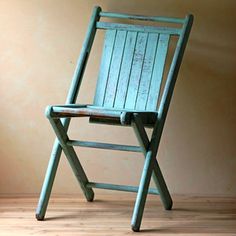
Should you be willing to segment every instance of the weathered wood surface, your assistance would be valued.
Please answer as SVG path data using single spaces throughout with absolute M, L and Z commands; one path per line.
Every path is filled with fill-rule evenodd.
M 0 197 L 0 236 L 11 236 L 44 235 L 53 236 L 57 235 L 62 236 L 74 235 L 85 236 L 113 236 L 136 235 L 129 228 L 135 197 L 136 194 L 130 193 L 106 192 L 111 194 L 106 195 L 100 190 L 96 190 L 97 199 L 93 203 L 87 202 L 83 199 L 81 195 L 69 195 L 62 197 L 56 196 L 52 196 L 45 221 L 35 221 L 34 216 L 34 209 L 37 201 L 37 197 L 31 197 L 27 196 L 23 197 Z M 157 196 L 149 195 L 145 209 L 145 216 L 143 219 L 143 231 L 139 233 L 143 236 L 154 235 L 173 236 L 173 235 L 196 236 L 231 236 L 235 235 L 236 229 L 236 198 L 221 197 L 173 196 L 175 204 L 172 211 L 164 211 L 161 202 Z
M 182 18 L 171 17 L 155 16 L 149 16 L 137 15 L 121 13 L 109 12 L 105 12 L 103 11 L 98 14 L 102 17 L 115 18 L 126 19 L 133 20 L 150 21 L 162 22 L 171 23 L 175 23 L 180 24 L 184 23 L 184 19 Z
M 88 28 L 80 56 L 77 63 L 69 91 L 67 96 L 66 103 L 67 104 L 75 103 L 78 93 L 82 79 L 84 71 L 95 35 L 96 31 L 95 23 L 99 20 L 99 13 L 102 9 L 99 7 L 94 7 L 93 11 Z M 57 138 L 56 138 L 53 146 L 45 177 L 39 199 L 38 204 L 36 211 L 36 218 L 39 220 L 43 220 L 45 215 L 53 184 L 60 159 L 62 151 L 61 146 Z M 66 131 L 68 128 L 70 123 L 70 119 L 69 118 L 63 119 L 62 123 Z
M 99 106 L 103 106 L 109 108 L 141 110 L 146 111 L 156 111 L 157 107 L 158 97 L 160 92 L 160 88 L 163 76 L 165 62 L 168 50 L 170 35 L 168 34 L 151 33 L 143 32 L 131 32 L 128 27 L 125 31 L 114 29 L 110 29 L 106 32 L 102 58 L 96 92 L 94 100 L 94 105 Z
M 179 28 L 166 27 L 154 26 L 139 25 L 125 24 L 118 23 L 102 22 L 97 22 L 96 27 L 98 29 L 113 29 L 125 31 L 141 32 L 152 33 L 157 33 L 175 35 L 180 35 L 181 33 L 181 29 Z
M 133 231 L 139 231 L 148 192 L 155 193 L 148 188 L 152 174 L 157 188 L 156 192 L 160 193 L 161 199 L 166 210 L 170 210 L 172 206 L 172 200 L 159 166 L 156 157 L 168 109 L 183 55 L 194 17 L 190 15 L 184 19 L 157 17 L 146 17 L 133 15 L 109 13 L 102 13 L 100 7 L 95 7 L 81 54 L 67 99 L 67 106 L 49 106 L 46 111 L 46 115 L 50 122 L 57 137 L 45 179 L 36 214 L 37 220 L 43 220 L 45 213 L 62 148 L 66 156 L 87 200 L 92 201 L 94 196 L 93 187 L 124 191 L 138 191 L 131 223 Z M 132 125 L 144 155 L 145 160 L 139 187 L 89 182 L 85 173 L 73 148 L 73 144 L 82 146 L 113 149 L 118 150 L 139 151 L 133 146 L 70 140 L 67 134 L 70 118 L 88 116 L 92 119 L 109 124 L 115 124 L 119 121 L 121 125 Z M 75 106 L 76 100 L 88 57 L 96 31 L 99 27 L 106 30 L 105 39 L 99 75 L 94 100 L 94 106 Z M 99 16 L 109 17 L 156 21 L 157 20 L 176 23 L 182 23 L 182 28 L 158 27 L 99 22 Z M 180 35 L 177 44 L 160 101 L 161 106 L 157 107 L 170 40 L 172 35 Z M 149 125 L 154 129 L 149 141 L 144 126 Z
M 105 121 L 108 120 L 115 123 L 116 122 L 123 125 L 131 125 L 132 118 L 134 113 L 138 113 L 144 124 L 144 125 L 148 125 L 153 126 L 157 119 L 157 112 L 136 111 L 131 109 L 132 110 L 124 109 L 113 109 L 88 105 L 77 105 L 76 107 L 75 103 L 72 107 L 72 105 L 66 106 L 68 105 L 62 106 L 63 105 L 57 106 L 48 106 L 46 110 L 46 116 L 49 118 L 55 118 L 78 117 L 89 117 L 95 119 L 100 119 Z
M 55 119 L 49 118 L 49 120 L 53 128 L 62 148 L 65 155 L 67 159 L 82 190 L 87 201 L 93 201 L 94 195 L 94 191 L 90 188 L 85 185 L 88 183 L 88 179 L 82 166 L 73 147 L 68 145 L 67 144 L 68 137 L 65 129 L 60 119 Z
M 137 146 L 125 145 L 113 144 L 109 143 L 97 142 L 86 141 L 74 140 L 68 140 L 66 143 L 68 144 L 66 145 L 73 146 L 88 147 L 100 149 L 115 150 L 121 151 L 138 152 L 142 152 L 142 151 L 141 147 Z
M 86 186 L 88 187 L 95 188 L 111 190 L 119 191 L 132 192 L 138 192 L 139 186 L 120 185 L 114 184 L 105 183 L 89 182 Z M 156 188 L 149 188 L 148 191 L 149 194 L 158 195 L 159 195 L 159 193 Z

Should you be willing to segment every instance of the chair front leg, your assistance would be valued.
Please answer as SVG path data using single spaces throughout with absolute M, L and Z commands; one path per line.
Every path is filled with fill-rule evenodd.
M 57 138 L 56 137 L 53 147 L 48 165 L 46 173 L 41 191 L 36 212 L 36 219 L 39 220 L 44 220 L 50 196 L 56 173 L 60 159 L 62 151 L 62 148 Z M 62 123 L 64 127 L 65 130 L 67 130 L 70 122 L 70 119 L 66 118 L 68 119 L 63 119 Z
M 62 150 L 58 140 L 56 138 L 53 148 L 46 173 L 39 199 L 38 204 L 36 211 L 36 219 L 39 220 L 44 220 L 45 215 L 48 204 L 48 203 L 52 188 L 56 173 L 57 169 L 59 163 Z
M 156 186 L 165 209 L 167 210 L 171 210 L 173 204 L 172 199 L 169 192 L 163 176 L 155 156 L 155 160 L 153 168 L 153 172 L 152 177 Z M 133 119 L 132 125 L 133 127 L 139 143 L 143 150 L 144 156 L 146 156 L 150 143 L 142 122 L 142 121 L 138 114 L 134 114 Z M 157 150 L 159 144 L 158 140 L 153 142 Z M 154 143 L 157 142 L 156 144 Z
M 94 195 L 92 188 L 86 186 L 87 182 L 88 184 L 88 179 L 82 167 L 74 149 L 72 146 L 68 146 L 66 143 L 69 139 L 63 126 L 59 118 L 52 118 L 49 111 L 47 115 L 48 118 L 56 134 L 62 148 L 67 158 L 74 173 L 76 178 L 78 181 L 85 196 L 88 202 L 89 201 L 93 201 Z
M 145 161 L 139 186 L 133 213 L 131 224 L 132 230 L 136 232 L 140 230 L 140 227 L 142 219 L 143 213 L 147 195 L 153 168 L 154 159 L 152 151 L 148 151 L 146 155 Z

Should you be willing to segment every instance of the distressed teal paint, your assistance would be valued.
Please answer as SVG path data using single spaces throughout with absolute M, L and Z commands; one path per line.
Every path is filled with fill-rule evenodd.
M 66 101 L 66 105 L 67 104 L 75 103 L 80 85 L 82 80 L 83 74 L 86 64 L 90 50 L 92 45 L 96 30 L 95 24 L 99 19 L 99 15 L 101 8 L 96 6 L 93 11 L 84 43 L 81 52 L 75 71 L 73 77 Z M 54 143 L 51 155 L 46 173 L 42 188 L 39 199 L 38 204 L 36 211 L 36 216 L 37 220 L 43 220 L 45 216 L 46 211 L 53 184 L 55 177 L 61 154 L 62 150 L 61 146 L 57 138 Z M 66 131 L 69 127 L 70 119 L 63 119 L 62 123 Z
M 72 140 L 68 140 L 66 143 L 68 144 L 66 145 L 73 146 L 88 147 L 100 149 L 104 149 L 113 150 L 121 151 L 138 152 L 142 152 L 142 150 L 139 146 L 125 145 L 121 145 L 108 143 L 96 142 L 86 141 Z
M 184 18 L 176 18 L 132 15 L 119 13 L 102 12 L 100 7 L 95 7 L 76 69 L 65 105 L 51 106 L 47 108 L 46 114 L 57 136 L 52 152 L 36 212 L 36 217 L 39 221 L 44 219 L 45 214 L 54 179 L 62 150 L 67 158 L 87 200 L 92 201 L 94 197 L 93 188 L 133 192 L 137 192 L 137 196 L 131 223 L 133 231 L 139 231 L 142 219 L 147 194 L 159 194 L 165 210 L 171 210 L 173 202 L 156 158 L 163 129 L 178 73 L 193 21 L 193 16 L 189 15 Z M 123 151 L 142 152 L 145 158 L 139 186 L 129 186 L 113 184 L 89 182 L 86 175 L 74 150 L 73 146 L 87 147 Z M 70 140 L 67 134 L 70 119 L 76 117 L 89 117 L 90 121 L 100 123 L 133 127 L 140 146 L 136 146 L 77 140 Z M 104 41 L 103 51 L 95 95 L 93 104 L 75 104 L 92 43 L 97 29 L 106 30 Z M 181 26 L 176 28 L 166 26 L 162 27 L 134 25 L 117 23 L 100 22 L 100 17 L 131 19 L 143 21 L 154 21 L 166 23 L 175 23 Z M 157 107 L 166 59 L 170 40 L 173 35 L 179 37 L 160 101 L 159 107 Z M 152 133 L 150 141 L 145 130 L 146 126 L 152 128 Z M 155 190 L 149 187 L 151 176 L 156 186 Z
M 130 192 L 138 192 L 139 188 L 139 186 L 135 186 L 119 185 L 103 183 L 99 183 L 89 182 L 86 186 L 88 187 L 95 188 L 111 190 L 121 191 Z M 154 188 L 149 188 L 148 193 L 151 194 L 155 195 L 159 195 L 159 192 Z
M 114 18 L 127 19 L 133 20 L 150 21 L 161 22 L 170 23 L 174 23 L 181 24 L 185 23 L 185 19 L 183 18 L 168 17 L 158 16 L 147 16 L 137 15 L 125 14 L 121 13 L 107 12 L 102 11 L 98 14 L 102 17 Z
M 98 22 L 96 25 L 97 29 L 113 29 L 127 31 L 133 32 L 152 33 L 158 33 L 174 35 L 179 35 L 181 32 L 182 31 L 177 28 L 165 27 L 159 27 L 140 25 L 121 24 L 114 23 L 102 22 Z
M 97 88 L 95 93 L 94 104 L 100 106 L 98 105 L 103 105 L 104 98 L 105 94 L 107 81 L 106 78 L 108 77 L 110 69 L 111 60 L 112 58 L 115 41 L 117 31 L 115 30 L 110 30 L 106 32 L 105 36 L 105 40 L 103 50 L 102 58 L 99 75 L 97 82 Z
M 122 63 L 121 65 L 119 78 L 117 86 L 115 100 L 114 107 L 116 107 L 116 109 L 120 109 L 124 108 L 125 101 L 126 99 L 126 95 L 128 87 L 129 79 L 131 71 L 133 61 L 133 57 L 136 43 L 137 39 L 137 32 L 132 32 L 128 31 L 125 45 L 124 49 L 124 53 Z

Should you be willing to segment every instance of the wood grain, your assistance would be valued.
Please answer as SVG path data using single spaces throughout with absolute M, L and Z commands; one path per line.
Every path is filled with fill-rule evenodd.
M 117 31 L 115 30 L 108 30 L 105 35 L 103 50 L 102 58 L 101 63 L 99 75 L 97 83 L 97 87 L 96 92 L 94 99 L 94 104 L 97 105 L 101 105 L 103 104 L 106 87 L 107 80 L 106 79 L 108 76 L 110 68 L 110 64 L 112 57 L 115 41 Z
M 236 235 L 236 198 L 206 197 L 173 196 L 175 204 L 172 211 L 164 211 L 158 196 L 148 196 L 147 202 L 143 218 L 142 229 L 141 233 L 133 233 L 130 228 L 130 220 L 132 213 L 135 198 L 135 194 L 110 194 L 104 195 L 98 190 L 94 202 L 87 202 L 80 196 L 52 197 L 49 206 L 49 210 L 44 221 L 38 221 L 34 218 L 37 197 L 0 197 L 0 235 L 8 236 L 9 235 L 80 235 L 84 236 L 99 235 L 117 235 L 165 235 L 165 236 L 178 234 L 181 235 L 222 235 Z

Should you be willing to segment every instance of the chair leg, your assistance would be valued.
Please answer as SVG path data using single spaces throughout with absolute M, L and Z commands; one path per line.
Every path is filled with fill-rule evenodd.
M 88 179 L 80 163 L 75 151 L 73 147 L 67 145 L 66 143 L 69 139 L 61 122 L 60 119 L 52 119 L 49 114 L 47 115 L 52 126 L 55 132 L 64 152 L 68 160 L 75 175 L 88 202 L 89 201 L 93 201 L 94 195 L 92 188 L 86 186 L 87 182 L 88 184 Z
M 133 231 L 138 232 L 140 229 L 143 213 L 147 195 L 151 177 L 153 169 L 153 165 L 154 161 L 153 155 L 151 151 L 148 151 L 146 157 L 143 169 L 139 187 L 137 195 L 135 204 L 132 218 L 131 225 Z
M 152 177 L 157 188 L 160 194 L 160 197 L 164 206 L 165 209 L 167 210 L 171 210 L 173 203 L 169 192 L 163 176 L 161 172 L 160 168 L 155 158 L 155 160 L 154 167 Z M 144 155 L 145 157 L 150 144 L 149 140 L 143 125 L 142 121 L 138 115 L 134 114 L 132 125 L 134 129 L 136 135 L 140 145 L 141 146 L 143 150 Z
M 39 199 L 38 204 L 36 211 L 36 219 L 39 220 L 44 220 L 45 215 L 48 204 L 48 203 L 52 188 L 56 173 L 60 158 L 62 150 L 62 149 L 57 139 L 55 141 L 51 155 L 46 173 Z
M 167 210 L 171 210 L 173 205 L 173 202 L 170 194 L 166 184 L 160 168 L 158 163 L 156 159 L 155 160 L 153 168 L 153 179 L 155 183 L 160 194 L 160 197 L 164 206 L 165 209 Z

